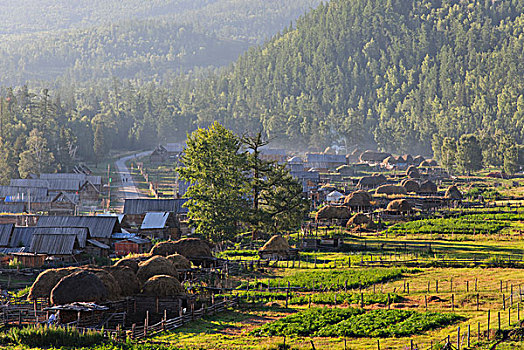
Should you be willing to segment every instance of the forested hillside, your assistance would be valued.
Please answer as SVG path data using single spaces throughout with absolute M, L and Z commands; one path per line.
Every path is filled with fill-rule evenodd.
M 27 137 L 36 128 L 44 135 L 32 135 L 31 140 L 45 141 L 45 148 L 53 155 L 44 161 L 57 166 L 67 167 L 73 160 L 102 158 L 111 149 L 144 149 L 166 141 L 183 141 L 187 132 L 216 121 L 239 133 L 260 130 L 276 144 L 286 145 L 295 150 L 319 150 L 335 143 L 352 147 L 376 147 L 391 152 L 433 154 L 438 157 L 442 149 L 452 150 L 461 135 L 474 133 L 480 141 L 488 164 L 501 165 L 501 151 L 516 142 L 523 144 L 524 137 L 524 0 L 477 1 L 401 0 L 335 0 L 317 8 L 299 19 L 297 23 L 261 46 L 249 49 L 234 65 L 210 76 L 193 75 L 162 79 L 162 74 L 176 73 L 175 65 L 198 64 L 204 52 L 221 51 L 227 40 L 217 39 L 218 29 L 200 37 L 198 25 L 174 24 L 168 21 L 132 20 L 120 25 L 75 30 L 64 34 L 64 57 L 75 66 L 68 71 L 76 77 L 48 83 L 53 89 L 3 89 L 0 93 L 0 130 L 3 146 L 2 172 L 18 173 L 22 154 L 35 145 Z M 131 81 L 100 78 L 105 74 L 132 74 L 134 67 L 140 70 Z M 34 51 L 56 53 L 60 49 L 43 44 Z M 43 54 L 39 62 L 47 62 L 47 71 L 58 70 L 51 60 L 46 61 Z M 1 76 L 9 77 L 17 68 L 1 61 L 9 73 Z M 96 79 L 78 85 L 74 79 Z M 193 41 L 197 36 L 208 44 L 200 45 Z M 129 50 L 115 38 L 130 42 Z M 12 53 L 17 62 L 29 59 Z M 237 2 L 224 0 L 223 6 Z M 149 46 L 161 53 L 155 56 Z M 213 4 L 220 13 L 219 1 Z M 235 33 L 230 36 L 240 38 L 243 34 Z
M 61 80 L 72 82 L 90 82 L 94 80 L 111 78 L 151 80 L 168 79 L 174 74 L 184 73 L 199 67 L 219 67 L 232 63 L 248 46 L 267 40 L 321 0 L 192 0 L 118 1 L 114 0 L 102 1 L 24 0 L 14 3 L 0 0 L 0 69 L 3 73 L 0 77 L 0 85 L 21 85 L 27 82 Z
M 350 145 L 374 142 L 380 148 L 394 152 L 418 152 L 430 154 L 432 138 L 437 144 L 443 135 L 457 138 L 463 133 L 494 134 L 498 131 L 507 132 L 521 143 L 524 135 L 524 50 L 524 4 L 524 0 L 475 1 L 336 0 L 320 7 L 298 21 L 296 27 L 276 37 L 266 45 L 250 51 L 241 58 L 230 72 L 214 78 L 195 95 L 198 125 L 208 124 L 216 117 L 228 127 L 240 131 L 247 127 L 263 129 L 270 137 L 294 144 L 322 148 L 340 139 Z

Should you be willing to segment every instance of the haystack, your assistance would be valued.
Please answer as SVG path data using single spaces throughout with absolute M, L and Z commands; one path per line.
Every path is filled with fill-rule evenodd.
M 175 241 L 163 241 L 165 242 L 160 242 L 155 244 L 152 248 L 150 252 L 151 256 L 163 256 L 165 257 L 169 255 L 175 254 L 177 253 L 176 248 Z
M 140 282 L 135 273 L 130 267 L 124 266 L 113 266 L 105 268 L 112 276 L 120 288 L 120 292 L 122 296 L 131 296 L 136 294 L 140 292 Z
M 377 187 L 387 182 L 387 178 L 383 175 L 374 175 L 372 176 L 368 176 L 364 177 L 359 180 L 358 185 L 361 188 L 370 188 Z
M 347 227 L 363 225 L 367 224 L 372 221 L 371 220 L 367 215 L 360 213 L 358 213 L 356 214 L 348 220 L 347 225 Z
M 145 295 L 159 297 L 168 297 L 172 296 L 183 295 L 185 292 L 184 288 L 178 280 L 178 279 L 172 276 L 168 275 L 157 275 L 152 277 L 146 281 L 143 287 L 142 293 Z
M 269 241 L 265 243 L 263 247 L 259 249 L 260 252 L 277 253 L 288 253 L 290 249 L 290 247 L 286 239 L 280 235 L 274 235 Z
M 371 151 L 372 150 L 367 150 L 361 154 L 360 157 L 360 161 L 363 162 L 374 162 L 379 163 L 391 155 L 390 153 Z
M 364 190 L 359 190 L 354 192 L 353 192 L 346 197 L 344 201 L 345 205 L 353 208 L 358 207 L 368 207 L 370 206 L 373 199 L 372 195 L 368 192 Z
M 454 185 L 453 185 L 449 187 L 448 188 L 445 193 L 445 198 L 447 198 L 455 200 L 462 200 L 463 198 L 463 196 L 460 190 Z
M 177 270 L 171 262 L 165 258 L 161 256 L 153 256 L 153 257 L 139 264 L 139 268 L 137 274 L 138 279 L 143 283 L 153 276 L 158 275 L 169 275 L 174 277 L 178 276 Z
M 401 181 L 401 185 L 407 190 L 405 191 L 413 193 L 418 193 L 420 190 L 420 186 L 418 182 L 414 180 L 410 179 L 409 179 Z
M 404 199 L 398 199 L 392 201 L 388 204 L 387 209 L 389 211 L 404 212 L 408 212 L 412 210 L 413 209 L 411 204 L 408 200 Z
M 413 165 L 418 166 L 425 160 L 423 156 L 419 155 L 415 156 L 417 157 L 414 157 L 413 161 Z
M 428 180 L 426 181 L 425 181 L 420 184 L 420 188 L 419 192 L 422 193 L 436 193 L 438 192 L 438 188 L 436 184 L 429 180 Z
M 327 220 L 336 219 L 349 219 L 351 215 L 349 208 L 345 206 L 339 206 L 329 205 L 321 208 L 317 213 L 315 217 L 316 221 L 323 220 L 323 219 Z
M 79 271 L 61 279 L 51 292 L 51 303 L 54 305 L 59 305 L 68 304 L 74 302 L 100 302 L 108 299 L 108 292 L 104 284 L 96 274 L 88 271 Z
M 337 173 L 338 173 L 344 176 L 352 176 L 354 173 L 354 168 L 348 165 L 342 165 L 336 168 Z
M 409 164 L 413 164 L 413 158 L 410 154 L 406 154 L 401 157 L 404 163 Z
M 29 292 L 28 297 L 29 300 L 33 300 L 39 298 L 48 298 L 50 295 L 52 290 L 60 280 L 64 277 L 73 273 L 77 271 L 77 269 L 60 268 L 62 269 L 50 269 L 46 270 L 39 274 L 37 278 L 33 284 Z
M 425 160 L 421 162 L 419 166 L 421 167 L 428 168 L 426 167 L 431 167 L 431 166 L 428 160 Z
M 166 259 L 170 261 L 177 270 L 184 270 L 191 269 L 191 263 L 187 258 L 182 255 L 178 254 L 173 254 L 166 257 Z
M 393 156 L 390 156 L 388 157 L 383 160 L 383 164 L 385 164 L 394 165 L 398 163 L 398 162 L 397 158 Z
M 124 258 L 116 262 L 114 266 L 123 267 L 129 267 L 132 271 L 136 273 L 138 269 L 138 260 L 135 258 Z
M 414 166 L 412 165 L 408 167 L 406 171 L 406 176 L 408 176 L 410 178 L 420 178 L 420 175 L 421 177 L 419 170 Z
M 376 194 L 397 195 L 403 195 L 407 194 L 407 193 L 406 189 L 402 186 L 392 185 L 383 185 L 379 187 L 378 187 L 376 191 Z
M 332 184 L 328 184 L 330 183 L 326 184 L 323 184 L 325 185 L 321 186 L 320 190 L 327 192 L 331 192 L 335 190 L 336 190 L 336 186 Z
M 429 165 L 432 167 L 437 167 L 438 165 L 437 161 L 433 159 L 429 159 L 431 160 L 428 160 Z
M 191 258 L 207 258 L 212 257 L 211 247 L 206 241 L 196 238 L 185 238 L 177 241 L 171 242 L 172 247 L 173 251 L 165 256 L 170 255 L 177 253 L 182 255 L 191 260 Z

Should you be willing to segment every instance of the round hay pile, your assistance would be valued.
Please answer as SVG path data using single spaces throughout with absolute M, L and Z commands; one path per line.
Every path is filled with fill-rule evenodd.
M 362 188 L 363 187 L 377 187 L 387 182 L 387 178 L 383 175 L 374 175 L 372 176 L 366 176 L 360 179 L 358 183 L 358 186 Z
M 383 160 L 391 155 L 390 153 L 371 151 L 373 150 L 365 150 L 360 156 L 360 161 L 363 162 L 375 162 L 379 163 L 383 161 Z
M 178 274 L 176 269 L 170 261 L 165 258 L 161 256 L 153 256 L 153 257 L 139 264 L 139 268 L 137 274 L 138 279 L 143 283 L 153 276 L 158 275 L 168 275 L 176 277 Z
M 320 189 L 327 192 L 331 192 L 336 190 L 336 186 L 332 184 L 326 184 L 322 186 L 321 187 Z
M 425 181 L 420 184 L 420 188 L 419 192 L 422 193 L 436 193 L 438 192 L 438 188 L 436 184 L 429 180 L 428 180 L 426 181 Z
M 397 195 L 403 195 L 407 194 L 407 193 L 406 189 L 402 186 L 392 185 L 383 185 L 379 187 L 378 187 L 376 191 L 376 194 Z
M 140 282 L 135 273 L 132 269 L 126 266 L 113 266 L 105 268 L 112 276 L 118 285 L 122 296 L 131 296 L 136 294 L 140 292 Z
M 185 293 L 184 287 L 180 283 L 177 278 L 169 275 L 157 275 L 152 277 L 146 281 L 143 287 L 142 294 L 150 296 L 163 297 L 182 295 Z
M 59 305 L 68 304 L 74 302 L 98 302 L 106 300 L 108 296 L 108 292 L 104 284 L 96 274 L 88 271 L 79 271 L 64 277 L 63 277 L 51 291 L 51 303 L 54 305 Z
M 418 182 L 414 180 L 410 179 L 408 179 L 403 181 L 402 180 L 401 184 L 406 190 L 407 192 L 418 193 L 420 190 L 420 186 Z
M 31 288 L 28 295 L 28 299 L 33 300 L 39 298 L 48 298 L 50 295 L 52 290 L 60 280 L 64 277 L 73 273 L 77 271 L 77 269 L 63 268 L 58 269 L 49 269 L 44 271 L 40 273 Z
M 178 254 L 173 254 L 166 257 L 166 259 L 170 261 L 177 270 L 184 270 L 191 269 L 191 263 L 187 258 L 182 255 Z
M 430 167 L 431 167 L 431 166 L 428 160 L 425 160 L 421 162 L 419 166 L 422 167 L 426 167 L 424 168 Z
M 372 221 L 371 220 L 367 215 L 360 213 L 358 213 L 356 214 L 348 220 L 347 225 L 347 227 L 363 225 L 367 224 Z
M 349 176 L 353 175 L 354 172 L 352 167 L 348 165 L 342 165 L 338 167 L 337 166 L 336 170 L 338 173 L 344 176 Z
M 389 203 L 387 207 L 388 212 L 389 211 L 404 212 L 408 212 L 412 210 L 413 209 L 411 204 L 408 200 L 404 199 L 397 199 L 399 200 L 394 200 Z
M 408 176 L 410 178 L 420 178 L 421 176 L 419 171 L 415 166 L 411 165 L 411 167 L 410 165 L 406 171 L 406 176 Z
M 420 155 L 416 155 L 418 156 L 414 157 L 413 161 L 413 165 L 418 166 L 426 159 Z
M 160 242 L 155 244 L 152 248 L 150 252 L 151 256 L 155 256 L 157 255 L 166 257 L 166 256 L 178 253 L 177 252 L 175 242 L 173 241 L 163 241 L 165 242 Z
M 413 164 L 413 158 L 410 154 L 406 154 L 401 157 L 404 163 L 409 164 Z
M 445 195 L 445 198 L 447 198 L 455 200 L 462 200 L 463 198 L 463 196 L 461 192 L 457 187 L 456 185 L 453 185 L 447 188 Z
M 350 207 L 367 207 L 371 206 L 371 202 L 373 199 L 372 195 L 368 192 L 363 190 L 359 190 L 354 192 L 353 192 L 345 198 L 344 203 L 346 205 Z
M 105 287 L 107 291 L 107 300 L 116 300 L 120 299 L 121 295 L 121 290 L 119 285 L 115 278 L 112 275 L 112 274 L 105 270 L 96 268 L 88 268 L 83 270 L 94 274 L 101 280 Z
M 437 167 L 438 165 L 437 161 L 433 159 L 429 159 L 431 160 L 428 160 L 429 165 L 432 167 Z
M 315 218 L 317 221 L 325 219 L 327 220 L 336 219 L 349 219 L 351 215 L 350 209 L 345 206 L 339 206 L 329 205 L 321 208 L 316 214 Z
M 138 264 L 139 266 L 138 260 L 135 258 L 125 258 L 118 261 L 114 264 L 114 266 L 123 267 L 129 267 L 132 271 L 136 273 L 138 269 Z
M 171 246 L 174 251 L 166 255 L 171 255 L 177 253 L 182 255 L 191 260 L 191 258 L 203 258 L 212 257 L 211 247 L 206 241 L 196 238 L 185 238 L 174 242 L 171 242 Z
M 263 247 L 259 249 L 259 251 L 264 252 L 285 253 L 289 252 L 290 248 L 290 247 L 286 239 L 280 235 L 275 235 L 267 242 L 265 243 Z
M 397 158 L 393 156 L 390 156 L 388 157 L 383 160 L 383 164 L 385 164 L 394 165 L 398 163 L 398 162 Z

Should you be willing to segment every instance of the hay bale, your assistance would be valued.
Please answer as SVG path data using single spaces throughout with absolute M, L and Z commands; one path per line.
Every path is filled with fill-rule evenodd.
M 413 161 L 413 165 L 418 166 L 426 159 L 422 156 L 420 155 L 416 155 L 418 156 L 414 157 Z
M 403 195 L 407 194 L 407 193 L 406 189 L 402 186 L 392 185 L 383 185 L 379 187 L 378 187 L 376 191 L 376 194 L 397 195 Z
M 391 155 L 390 153 L 371 151 L 372 150 L 367 150 L 361 154 L 360 157 L 360 161 L 363 162 L 374 162 L 379 163 Z
M 393 156 L 390 156 L 388 157 L 383 160 L 383 164 L 385 164 L 394 165 L 398 163 L 398 162 L 397 158 Z
M 325 220 L 338 219 L 349 219 L 351 215 L 349 208 L 345 206 L 328 205 L 321 208 L 316 214 L 315 218 L 317 221 L 325 219 Z
M 260 252 L 281 253 L 285 253 L 289 252 L 290 248 L 290 247 L 286 239 L 280 235 L 275 235 L 271 237 L 269 241 L 264 244 L 264 246 L 259 249 Z
M 354 208 L 357 207 L 367 207 L 371 206 L 371 202 L 373 199 L 372 195 L 368 192 L 364 190 L 360 190 L 353 192 L 346 197 L 344 201 L 344 205 Z
M 367 224 L 372 221 L 371 220 L 367 215 L 360 213 L 358 213 L 356 214 L 348 220 L 347 225 L 347 227 L 363 225 Z
M 184 270 L 191 269 L 191 263 L 187 258 L 182 255 L 178 254 L 173 254 L 166 257 L 166 259 L 170 261 L 177 270 Z
M 176 248 L 175 242 L 173 241 L 163 241 L 165 242 L 160 242 L 155 244 L 152 248 L 150 252 L 151 256 L 164 256 L 164 257 L 175 254 L 177 253 Z
M 431 167 L 430 163 L 428 162 L 430 161 L 425 160 L 421 162 L 419 166 L 422 167 L 426 168 Z
M 148 279 L 145 283 L 143 287 L 142 294 L 150 296 L 161 297 L 168 297 L 182 295 L 185 293 L 184 287 L 180 283 L 177 278 L 169 275 L 157 275 Z
M 414 180 L 410 179 L 409 179 L 401 181 L 401 184 L 406 190 L 409 193 L 418 193 L 420 190 L 420 186 L 418 182 Z
M 112 274 L 105 270 L 96 268 L 87 268 L 83 270 L 85 271 L 93 273 L 101 280 L 105 287 L 107 291 L 107 300 L 119 300 L 121 297 L 121 290 L 119 285 L 115 278 L 112 275 Z
M 125 258 L 118 261 L 114 264 L 114 266 L 121 267 L 129 267 L 132 271 L 136 273 L 137 272 L 139 263 L 137 259 L 135 258 Z
M 429 165 L 432 167 L 437 167 L 438 165 L 437 161 L 433 159 L 429 159 L 431 160 L 428 160 Z
M 410 178 L 420 178 L 421 176 L 419 171 L 419 169 L 412 165 L 408 167 L 406 171 L 406 176 L 408 176 Z
M 171 262 L 165 258 L 161 256 L 153 256 L 153 257 L 143 262 L 139 263 L 139 268 L 137 274 L 138 279 L 143 283 L 153 276 L 158 275 L 169 275 L 174 277 L 178 276 L 177 270 Z
M 341 174 L 343 176 L 352 176 L 354 173 L 354 168 L 348 165 L 342 165 L 336 168 L 337 173 Z
M 110 273 L 118 285 L 122 296 L 130 296 L 135 295 L 140 292 L 140 282 L 135 273 L 130 267 L 124 266 L 112 266 L 104 269 Z
M 409 164 L 413 164 L 413 158 L 410 154 L 406 154 L 402 156 L 401 157 L 401 158 L 403 162 L 404 163 Z
M 174 254 L 180 254 L 191 260 L 191 258 L 207 258 L 212 257 L 211 247 L 207 242 L 198 238 L 185 238 L 175 241 L 161 242 L 165 244 L 158 250 L 166 256 Z M 154 248 L 161 244 L 159 243 L 152 248 L 152 253 L 155 251 Z
M 449 186 L 445 193 L 445 198 L 447 198 L 455 200 L 462 200 L 463 198 L 463 196 L 461 192 L 457 187 L 456 185 Z
M 419 193 L 436 193 L 438 192 L 438 188 L 436 184 L 429 180 L 425 181 L 420 184 L 420 188 Z
M 62 278 L 51 291 L 51 303 L 54 305 L 59 305 L 68 304 L 74 302 L 99 302 L 107 300 L 108 292 L 104 284 L 96 274 L 88 271 L 79 271 Z
M 371 176 L 366 176 L 360 179 L 357 185 L 361 188 L 372 188 L 377 187 L 387 182 L 387 178 L 383 175 L 375 175 Z
M 402 213 L 411 211 L 413 209 L 412 205 L 409 200 L 403 199 L 392 200 L 388 205 L 387 208 L 388 211 L 401 212 L 403 212 Z
M 62 278 L 71 274 L 79 270 L 78 269 L 64 268 L 58 269 L 49 269 L 44 271 L 40 273 L 31 288 L 28 295 L 28 299 L 33 300 L 39 298 L 49 298 L 52 290 L 56 285 Z

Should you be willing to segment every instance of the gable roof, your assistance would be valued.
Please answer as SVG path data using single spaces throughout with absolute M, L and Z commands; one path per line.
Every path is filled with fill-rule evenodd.
M 69 255 L 73 254 L 74 247 L 77 240 L 77 236 L 73 233 L 67 234 L 47 234 L 44 233 L 40 234 L 34 234 L 30 245 L 29 252 L 40 254 L 59 255 Z
M 82 173 L 44 173 L 40 175 L 40 179 L 47 180 L 59 180 L 63 181 L 68 180 L 87 181 L 95 185 L 101 185 L 102 181 L 100 176 L 91 175 L 87 175 Z
M 35 227 L 14 227 L 9 243 L 9 247 L 13 248 L 22 246 L 25 247 L 29 247 L 31 243 L 32 238 Z
M 49 184 L 46 180 L 38 179 L 11 179 L 10 182 L 10 186 L 17 187 L 35 187 L 48 188 Z
M 123 214 L 144 214 L 150 212 L 163 212 L 184 213 L 188 212 L 187 208 L 183 207 L 183 205 L 188 199 L 126 199 L 125 201 Z
M 47 188 L 37 187 L 30 187 L 8 186 L 0 186 L 0 198 L 5 198 L 7 202 L 23 202 L 28 201 L 29 197 L 30 197 L 32 201 L 38 201 L 39 199 L 47 197 L 48 192 Z
M 67 227 L 71 228 L 78 227 L 89 228 L 89 233 L 92 238 L 111 238 L 112 233 L 120 231 L 120 225 L 117 217 L 91 216 L 40 216 L 37 223 L 37 227 Z
M 24 213 L 26 212 L 25 203 L 4 203 L 0 202 L 0 213 L 12 213 L 10 214 Z
M 0 246 L 4 247 L 9 246 L 9 243 L 13 229 L 14 225 L 12 224 L 3 224 L 1 225 L 0 226 Z
M 169 212 L 150 212 L 146 213 L 145 217 L 141 225 L 140 229 L 158 229 L 163 228 L 165 227 L 170 214 Z

